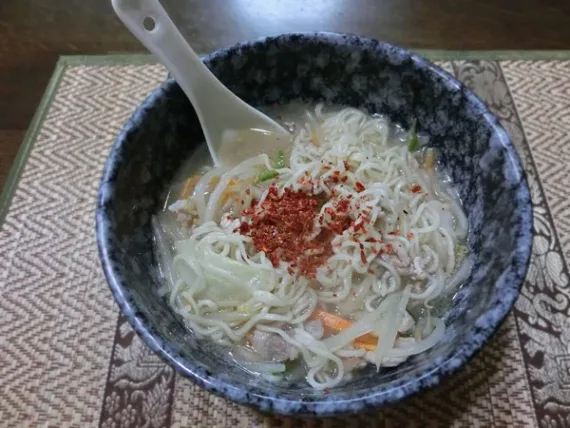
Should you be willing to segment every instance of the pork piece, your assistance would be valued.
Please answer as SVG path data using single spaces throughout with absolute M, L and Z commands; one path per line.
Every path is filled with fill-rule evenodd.
M 277 334 L 256 330 L 252 338 L 251 343 L 252 349 L 264 358 L 264 359 L 277 362 L 280 362 L 296 358 L 298 354 L 297 348 L 287 343 L 282 337 Z
M 322 321 L 319 319 L 315 320 L 312 320 L 305 323 L 305 329 L 314 339 L 319 340 L 323 337 L 324 331 L 324 327 Z
M 393 248 L 395 255 L 391 260 L 394 266 L 398 268 L 404 268 L 409 267 L 411 263 L 411 259 L 406 250 L 402 244 L 398 242 L 393 245 Z

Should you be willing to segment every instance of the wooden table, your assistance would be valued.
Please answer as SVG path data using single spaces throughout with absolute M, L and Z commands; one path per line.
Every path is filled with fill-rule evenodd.
M 570 49 L 570 2 L 565 0 L 170 0 L 162 3 L 197 51 L 207 51 L 242 40 L 270 34 L 299 31 L 333 31 L 355 33 L 389 41 L 412 48 L 479 50 L 502 49 Z M 144 52 L 144 48 L 133 38 L 115 17 L 109 0 L 0 0 L 0 189 L 3 183 L 59 55 Z

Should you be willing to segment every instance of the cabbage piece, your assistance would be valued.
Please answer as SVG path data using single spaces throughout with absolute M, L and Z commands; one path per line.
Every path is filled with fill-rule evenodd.
M 286 366 L 281 363 L 273 363 L 251 362 L 241 362 L 237 364 L 239 364 L 246 369 L 252 372 L 259 373 L 267 373 L 271 374 L 276 373 L 282 373 L 286 371 Z
M 272 291 L 275 283 L 272 272 L 263 270 L 221 255 L 198 248 L 199 242 L 193 239 L 175 242 L 175 246 L 178 253 L 173 262 L 174 268 L 191 289 L 196 280 L 202 277 L 204 285 L 195 290 L 195 296 L 199 298 L 207 298 L 215 301 L 222 300 L 234 300 L 245 301 L 251 298 L 255 291 Z
M 444 292 L 448 292 L 454 290 L 464 283 L 468 279 L 472 269 L 473 265 L 473 260 L 471 256 L 464 257 L 460 261 L 458 261 L 458 265 L 454 272 L 447 280 L 445 285 Z
M 331 352 L 335 352 L 351 343 L 359 337 L 365 334 L 370 333 L 376 329 L 378 320 L 382 318 L 391 308 L 398 304 L 400 300 L 401 293 L 393 293 L 385 297 L 378 307 L 372 312 L 366 313 L 360 320 L 341 332 L 322 341 Z
M 163 296 L 175 287 L 177 277 L 172 273 L 172 262 L 173 260 L 172 249 L 169 244 L 169 240 L 161 219 L 157 217 L 152 217 L 151 222 L 155 243 L 157 258 L 157 264 L 158 272 L 161 278 L 166 280 L 166 284 L 159 288 L 158 292 L 160 296 Z
M 387 351 L 393 347 L 398 334 L 398 330 L 401 325 L 405 315 L 407 306 L 410 296 L 411 285 L 408 285 L 400 296 L 398 304 L 391 306 L 385 316 L 386 318 L 378 330 L 378 343 L 374 355 L 374 359 L 378 371 L 382 365 L 382 361 Z
M 412 345 L 407 344 L 402 347 L 393 348 L 386 351 L 385 356 L 390 358 L 395 357 L 406 357 L 419 354 L 424 352 L 431 348 L 441 341 L 445 333 L 445 324 L 442 319 L 436 318 L 435 321 L 435 327 L 429 335 L 422 340 Z

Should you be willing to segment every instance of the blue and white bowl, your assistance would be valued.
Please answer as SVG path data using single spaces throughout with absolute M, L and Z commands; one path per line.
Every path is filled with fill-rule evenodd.
M 306 385 L 280 386 L 251 375 L 228 362 L 221 353 L 212 352 L 211 345 L 196 340 L 156 291 L 159 287 L 152 272 L 155 261 L 152 251 L 151 216 L 161 208 L 161 197 L 182 163 L 204 139 L 193 107 L 174 80 L 167 80 L 148 97 L 121 131 L 107 161 L 99 193 L 97 212 L 97 236 L 101 259 L 108 282 L 121 309 L 146 344 L 182 373 L 203 387 L 238 403 L 275 413 L 324 415 L 368 411 L 437 385 L 447 376 L 457 371 L 486 343 L 502 322 L 517 298 L 528 264 L 532 240 L 532 214 L 529 190 L 519 158 L 505 131 L 480 100 L 456 80 L 426 60 L 389 44 L 350 35 L 320 33 L 316 34 L 289 34 L 245 43 L 208 55 L 203 61 L 222 82 L 244 100 L 255 106 L 296 101 L 347 105 L 388 115 L 394 122 L 408 126 L 412 117 L 418 120 L 418 130 L 429 134 L 445 171 L 449 174 L 463 201 L 470 225 L 469 243 L 475 259 L 474 269 L 467 284 L 459 291 L 445 319 L 448 329 L 444 340 L 435 347 L 395 368 L 378 373 L 370 366 L 352 380 L 325 394 Z

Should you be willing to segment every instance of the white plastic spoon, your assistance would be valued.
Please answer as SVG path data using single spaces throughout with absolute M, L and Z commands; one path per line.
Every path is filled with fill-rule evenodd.
M 244 159 L 276 148 L 276 142 L 280 149 L 291 137 L 279 124 L 244 102 L 223 85 L 205 66 L 180 33 L 158 0 L 111 0 L 116 14 L 141 43 L 162 61 L 190 100 L 196 112 L 202 127 L 211 156 L 216 164 L 233 165 Z

